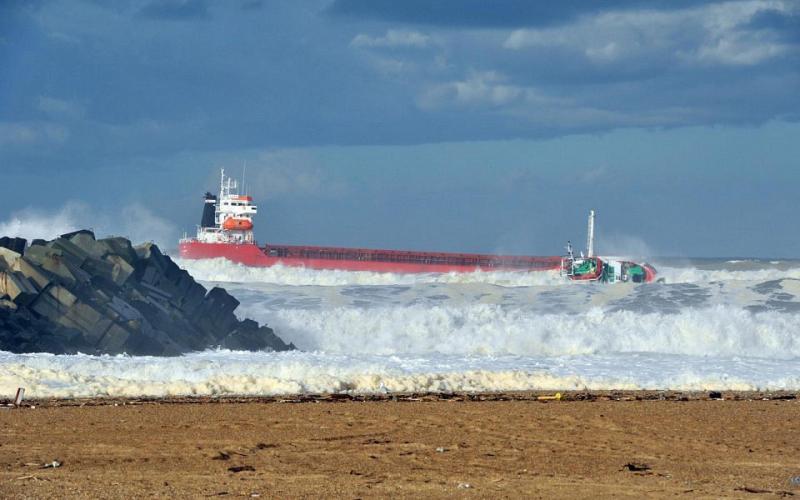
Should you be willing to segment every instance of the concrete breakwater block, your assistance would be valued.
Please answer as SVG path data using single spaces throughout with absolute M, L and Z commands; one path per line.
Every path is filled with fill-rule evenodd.
M 4 295 L 18 305 L 26 305 L 35 299 L 38 295 L 38 290 L 28 278 L 21 273 L 13 271 L 2 271 L 0 274 L 0 296 Z
M 22 238 L 14 237 L 0 237 L 0 247 L 5 248 L 14 252 L 21 254 L 24 250 L 27 244 L 27 240 Z
M 239 350 L 289 350 L 295 347 L 282 341 L 270 328 L 249 320 L 239 321 L 233 313 L 240 303 L 222 288 L 216 287 L 209 291 L 178 266 L 153 243 L 134 246 L 127 239 L 116 237 L 97 240 L 91 231 L 83 230 L 63 235 L 51 241 L 35 240 L 28 246 L 26 241 L 18 238 L 0 238 L 0 349 L 13 352 L 94 353 L 145 355 L 172 355 L 219 346 Z

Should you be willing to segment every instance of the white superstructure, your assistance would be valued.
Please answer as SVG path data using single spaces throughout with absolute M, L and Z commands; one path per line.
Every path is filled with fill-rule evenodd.
M 253 228 L 253 217 L 258 212 L 251 196 L 239 194 L 237 181 L 230 177 L 226 177 L 224 169 L 221 169 L 219 196 L 207 195 L 203 219 L 197 230 L 196 241 L 207 243 L 254 243 Z M 213 209 L 213 220 L 210 216 Z

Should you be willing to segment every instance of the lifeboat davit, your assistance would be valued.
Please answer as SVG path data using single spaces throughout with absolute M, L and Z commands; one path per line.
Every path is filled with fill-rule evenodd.
M 248 231 L 253 229 L 253 223 L 248 219 L 229 218 L 224 221 L 223 226 L 224 230 L 237 231 Z

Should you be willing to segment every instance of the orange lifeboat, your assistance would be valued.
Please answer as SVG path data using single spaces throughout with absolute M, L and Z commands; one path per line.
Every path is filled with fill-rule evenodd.
M 246 219 L 229 218 L 224 221 L 223 226 L 225 230 L 240 231 L 253 230 L 253 224 L 250 220 Z

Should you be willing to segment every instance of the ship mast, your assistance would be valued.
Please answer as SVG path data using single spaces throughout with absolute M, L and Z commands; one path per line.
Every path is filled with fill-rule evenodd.
M 587 242 L 587 258 L 591 258 L 594 257 L 594 232 L 595 214 L 595 210 L 590 210 L 588 219 Z

